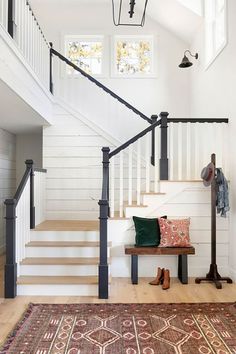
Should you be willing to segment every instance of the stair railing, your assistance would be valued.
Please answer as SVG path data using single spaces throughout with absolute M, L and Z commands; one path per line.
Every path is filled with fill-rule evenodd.
M 169 118 L 166 116 L 162 118 L 161 143 L 160 177 L 160 180 L 199 180 L 201 169 L 208 163 L 209 157 L 214 151 L 217 154 L 218 166 L 223 168 L 226 174 L 228 174 L 227 158 L 228 156 L 228 119 L 224 118 Z
M 99 298 L 106 299 L 108 298 L 108 273 L 109 275 L 107 259 L 107 221 L 110 214 L 110 206 L 109 202 L 111 199 L 111 212 L 114 213 L 114 163 L 111 169 L 112 174 L 111 177 L 111 187 L 110 189 L 109 176 L 109 168 L 110 160 L 113 161 L 115 156 L 120 155 L 120 176 L 119 180 L 120 186 L 120 201 L 119 199 L 121 213 L 123 214 L 123 206 L 124 202 L 123 193 L 123 152 L 137 142 L 138 146 L 137 157 L 136 159 L 137 163 L 137 187 L 138 191 L 137 196 L 140 200 L 136 203 L 140 203 L 141 169 L 141 138 L 154 131 L 156 127 L 161 125 L 161 118 L 147 128 L 117 148 L 110 152 L 110 147 L 102 147 L 103 161 L 102 159 L 103 167 L 103 172 L 102 195 L 99 201 L 100 213 L 99 220 L 100 218 L 100 252 L 99 275 Z M 132 162 L 133 160 L 129 150 L 129 172 L 133 169 Z M 132 177 L 129 181 L 129 198 L 132 193 Z M 148 164 L 150 167 L 150 161 L 148 158 Z M 146 174 L 149 180 L 150 175 Z M 150 137 L 146 142 L 150 141 Z M 148 186 L 150 182 L 148 179 Z M 111 191 L 111 197 L 109 195 Z
M 25 246 L 30 240 L 30 229 L 34 229 L 36 222 L 43 221 L 43 216 L 44 214 L 42 201 L 44 197 L 44 193 L 45 183 L 42 181 L 45 179 L 37 174 L 45 174 L 46 170 L 40 169 L 34 169 L 34 165 L 32 160 L 26 160 L 26 169 L 18 188 L 13 199 L 6 199 L 4 203 L 6 206 L 6 250 L 5 279 L 5 298 L 14 298 L 17 294 L 17 289 L 16 282 L 17 278 L 20 274 L 20 269 L 19 264 L 26 255 L 26 250 Z M 35 190 L 36 194 L 36 199 L 35 196 Z

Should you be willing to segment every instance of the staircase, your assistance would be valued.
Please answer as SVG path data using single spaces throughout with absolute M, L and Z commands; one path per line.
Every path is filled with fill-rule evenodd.
M 45 221 L 31 231 L 31 241 L 26 246 L 26 257 L 20 263 L 20 274 L 17 279 L 17 291 L 18 295 L 45 295 L 52 296 L 56 294 L 59 296 L 97 296 L 98 278 L 99 250 L 99 226 L 98 221 Z
M 5 269 L 5 296 L 11 298 L 17 295 L 40 295 L 97 296 L 108 299 L 108 284 L 111 276 L 129 276 L 130 270 L 129 259 L 124 254 L 124 243 L 134 243 L 135 235 L 131 216 L 157 217 L 165 214 L 170 218 L 191 217 L 191 238 L 196 250 L 196 256 L 192 257 L 190 263 L 190 275 L 201 275 L 207 270 L 210 248 L 210 195 L 198 179 L 202 167 L 208 163 L 210 154 L 215 151 L 218 158 L 217 166 L 222 166 L 227 173 L 227 119 L 215 119 L 169 118 L 166 112 L 148 117 L 100 82 L 83 71 L 49 45 L 37 21 L 30 21 L 35 17 L 29 4 L 22 2 L 15 17 L 20 16 L 23 7 L 29 27 L 19 18 L 18 30 L 23 35 L 17 36 L 17 45 L 43 85 L 53 93 L 57 91 L 55 83 L 60 86 L 60 74 L 53 83 L 53 61 L 56 57 L 71 67 L 86 79 L 83 84 L 93 85 L 104 97 L 100 100 L 91 98 L 90 106 L 81 113 L 82 101 L 72 107 L 59 98 L 52 99 L 51 94 L 47 92 L 52 100 L 53 125 L 43 128 L 43 165 L 45 169 L 40 171 L 34 168 L 33 161 L 27 159 L 25 173 L 13 199 L 5 200 L 6 210 L 7 257 Z M 226 270 L 228 257 L 228 219 L 218 219 L 219 267 Z M 140 276 L 152 276 L 156 265 L 170 267 L 173 276 L 176 271 L 176 265 L 171 257 L 159 259 L 142 257 Z M 35 52 L 27 50 L 32 47 L 28 33 L 34 33 L 39 43 L 40 60 Z M 8 14 L 9 22 L 8 32 L 14 39 L 13 12 Z M 98 107 L 92 103 L 99 102 L 102 114 L 97 114 Z M 23 43 L 22 38 L 29 42 Z M 92 113 L 85 115 L 84 111 Z

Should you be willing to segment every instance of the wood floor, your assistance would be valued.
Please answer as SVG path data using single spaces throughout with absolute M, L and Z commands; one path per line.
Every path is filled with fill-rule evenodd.
M 159 286 L 152 286 L 147 283 L 151 280 L 148 278 L 139 278 L 139 285 L 132 285 L 129 278 L 113 278 L 110 288 L 110 296 L 108 300 L 100 300 L 96 297 L 39 297 L 41 296 L 31 297 L 20 296 L 14 299 L 0 299 L 0 343 L 2 343 L 17 321 L 19 320 L 27 306 L 30 302 L 37 303 L 104 303 L 160 303 L 199 302 L 232 302 L 236 301 L 236 284 L 223 284 L 223 288 L 221 290 L 217 290 L 212 284 L 195 284 L 194 279 L 190 279 L 189 285 L 182 285 L 177 278 L 171 278 L 171 288 L 165 291 Z

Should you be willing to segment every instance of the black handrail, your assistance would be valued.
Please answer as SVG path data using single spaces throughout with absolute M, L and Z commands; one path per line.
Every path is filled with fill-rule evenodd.
M 131 110 L 149 123 L 152 124 L 152 120 L 144 114 L 118 95 L 111 90 L 106 86 L 104 85 L 99 81 L 84 71 L 61 54 L 53 48 L 51 46 L 50 51 L 50 52 L 58 57 L 68 65 L 72 67 L 74 70 L 78 71 L 81 75 L 85 77 L 103 90 Z M 51 88 L 52 84 L 50 84 Z
M 229 119 L 225 118 L 168 118 L 167 121 L 169 123 L 228 123 L 229 121 Z
M 135 142 L 145 135 L 149 132 L 156 128 L 157 126 L 161 125 L 161 119 L 160 119 L 138 134 L 111 152 L 109 154 L 109 158 L 110 158 L 116 155 L 121 151 L 127 148 L 127 147 Z

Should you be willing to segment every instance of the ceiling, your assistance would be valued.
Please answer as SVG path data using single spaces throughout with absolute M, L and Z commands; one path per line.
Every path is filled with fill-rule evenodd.
M 197 6 L 195 5 L 201 3 L 201 0 L 149 0 L 147 8 L 147 16 L 148 16 L 157 22 L 162 26 L 179 37 L 183 39 L 186 43 L 191 43 L 194 34 L 202 23 L 202 17 L 196 14 L 196 9 L 199 9 L 200 5 Z M 112 0 L 30 0 L 34 8 L 35 4 L 36 13 L 37 15 L 37 8 L 43 3 L 54 4 L 58 6 L 65 3 L 69 6 L 70 3 L 74 5 L 77 4 L 88 4 L 89 7 L 92 4 L 104 4 L 104 6 L 109 5 L 111 6 Z M 136 6 L 141 9 L 145 0 L 136 0 Z M 119 3 L 119 0 L 114 0 L 116 4 Z M 192 6 L 193 11 L 189 10 Z M 148 18 L 145 20 L 148 21 Z
M 13 91 L 0 79 L 0 102 L 1 112 L 5 112 L 0 114 L 0 118 L 1 128 L 6 130 L 14 134 L 29 133 L 33 133 L 41 130 L 43 125 L 48 125 L 48 123 L 35 111 Z

